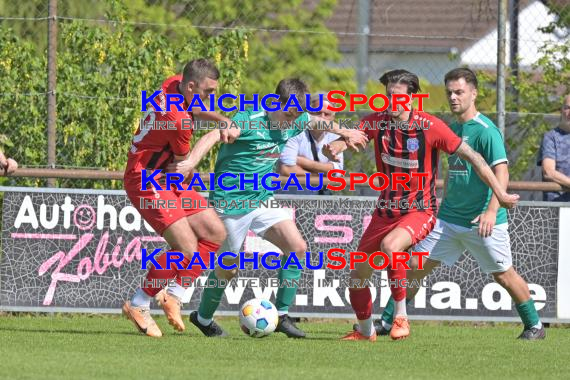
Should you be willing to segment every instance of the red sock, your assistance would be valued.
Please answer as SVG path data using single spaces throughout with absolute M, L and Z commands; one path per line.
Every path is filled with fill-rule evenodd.
M 349 296 L 352 307 L 356 315 L 358 320 L 364 320 L 370 318 L 372 313 L 372 298 L 370 288 L 366 287 L 367 288 L 349 288 Z
M 176 263 L 171 263 L 170 268 L 171 269 L 167 269 L 166 260 L 167 262 L 167 256 L 165 252 L 156 259 L 156 260 L 159 265 L 164 269 L 161 270 L 157 269 L 153 266 L 149 271 L 147 275 L 146 279 L 150 281 L 159 279 L 163 279 L 168 280 L 176 278 L 177 274 Z M 152 287 L 150 286 L 143 288 L 143 291 L 149 295 L 149 296 L 154 297 L 162 288 L 166 286 L 165 282 L 164 286 L 156 287 Z M 156 281 L 152 282 L 156 285 Z M 175 251 L 168 251 L 171 252 L 177 252 Z
M 216 253 L 220 247 L 220 245 L 206 240 L 199 240 L 198 243 L 197 251 L 200 255 L 200 257 L 206 266 L 209 266 L 210 252 Z M 197 260 L 194 260 L 195 264 L 191 267 L 189 269 L 177 270 L 177 280 L 178 284 L 182 285 L 182 277 L 195 279 L 201 275 L 204 270 L 201 265 L 196 263 Z M 187 268 L 191 261 L 191 257 L 189 258 L 185 256 L 182 262 L 183 267 Z
M 387 270 L 388 275 L 388 279 L 392 281 L 397 280 L 400 282 L 399 280 L 406 279 L 406 270 L 401 263 L 396 264 L 397 269 L 392 268 L 392 265 L 389 266 Z M 397 285 L 390 282 L 390 287 L 393 299 L 396 301 L 400 301 L 406 298 L 406 288 Z

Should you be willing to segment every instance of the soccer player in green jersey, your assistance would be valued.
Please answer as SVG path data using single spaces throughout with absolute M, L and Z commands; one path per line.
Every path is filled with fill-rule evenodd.
M 233 144 L 221 145 L 215 167 L 215 177 L 228 173 L 236 174 L 237 178 L 223 177 L 223 185 L 229 187 L 236 185 L 234 190 L 223 190 L 218 187 L 210 193 L 209 200 L 218 206 L 223 199 L 230 207 L 215 209 L 227 229 L 227 237 L 219 252 L 229 251 L 238 254 L 250 229 L 258 235 L 275 245 L 287 255 L 290 252 L 300 252 L 303 258 L 307 245 L 286 209 L 261 207 L 260 201 L 266 202 L 273 197 L 273 192 L 259 185 L 259 189 L 254 189 L 254 183 L 245 182 L 241 191 L 239 174 L 243 173 L 246 179 L 253 179 L 255 173 L 260 180 L 264 175 L 272 172 L 287 140 L 303 132 L 303 127 L 314 128 L 317 122 L 326 122 L 329 127 L 332 123 L 304 112 L 299 112 L 294 106 L 285 111 L 283 109 L 291 95 L 295 94 L 302 108 L 305 109 L 304 99 L 308 91 L 306 84 L 298 79 L 284 79 L 278 85 L 275 93 L 279 96 L 280 109 L 273 112 L 247 110 L 236 114 L 232 119 L 240 128 L 240 134 Z M 220 303 L 225 289 L 224 287 L 206 287 L 203 291 L 199 310 L 191 313 L 189 320 L 207 336 L 226 336 L 225 332 L 213 319 L 213 315 Z M 279 315 L 277 331 L 285 333 L 288 337 L 301 338 L 305 337 L 305 333 L 297 327 L 288 315 L 289 307 L 293 302 L 297 291 L 296 286 L 280 287 L 276 296 L 276 305 Z M 173 171 L 188 175 L 204 155 L 219 139 L 219 130 L 214 130 L 203 137 L 194 147 L 188 160 L 169 168 Z M 330 131 L 345 139 L 348 145 L 357 150 L 359 146 L 365 147 L 366 137 L 362 131 L 341 128 L 335 123 Z M 280 268 L 278 276 L 280 285 L 284 283 L 294 285 L 301 276 L 301 269 L 294 264 L 285 269 Z M 231 279 L 237 275 L 237 269 L 225 270 L 218 266 L 215 270 L 210 272 L 208 280 Z M 239 264 L 236 259 L 224 259 L 224 265 Z M 282 267 L 287 259 L 285 255 L 281 257 Z M 271 123 L 281 128 L 266 127 Z M 293 128 L 283 128 L 293 122 Z M 299 260 L 302 268 L 304 265 L 303 260 Z
M 413 270 L 408 273 L 408 280 L 424 278 L 443 262 L 447 265 L 453 265 L 466 249 L 478 262 L 482 271 L 491 274 L 498 283 L 506 289 L 515 302 L 516 308 L 524 324 L 524 331 L 520 334 L 519 339 L 533 340 L 545 338 L 545 330 L 540 320 L 526 282 L 513 268 L 506 209 L 500 207 L 498 200 L 489 187 L 483 183 L 473 170 L 472 165 L 454 154 L 448 158 L 449 170 L 445 183 L 444 196 L 437 218 L 436 225 L 427 238 L 416 245 L 414 251 L 426 251 L 430 254 L 423 264 L 423 270 Z M 445 85 L 450 108 L 457 120 L 450 125 L 451 129 L 476 151 L 482 155 L 502 185 L 506 188 L 509 180 L 507 158 L 501 133 L 491 120 L 477 111 L 475 104 L 478 84 L 476 76 L 472 71 L 466 68 L 456 68 L 445 75 Z M 374 324 L 378 335 L 387 335 L 391 327 L 395 303 L 391 297 L 381 317 Z M 407 301 L 414 297 L 419 288 L 407 288 Z

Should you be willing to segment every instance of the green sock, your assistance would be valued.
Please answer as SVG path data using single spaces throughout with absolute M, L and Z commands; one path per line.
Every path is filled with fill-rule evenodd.
M 392 296 L 391 295 L 385 307 L 381 316 L 382 321 L 387 322 L 385 323 L 391 324 L 393 323 L 393 319 L 394 313 L 395 302 Z
M 533 299 L 532 298 L 527 301 L 520 304 L 516 305 L 516 308 L 521 319 L 524 325 L 525 329 L 529 329 L 539 324 L 540 323 L 540 319 L 535 307 Z
M 200 303 L 198 311 L 199 316 L 205 319 L 212 319 L 214 314 L 220 303 L 226 287 L 205 287 L 202 294 Z M 212 270 L 209 275 L 207 281 L 212 280 L 218 280 L 214 270 Z
M 382 321 L 383 321 L 391 325 L 393 322 L 394 310 L 395 306 L 395 302 L 392 296 L 391 295 L 385 307 L 381 316 Z M 410 300 L 406 299 L 406 304 L 408 304 L 413 300 Z
M 279 287 L 276 296 L 276 306 L 279 312 L 288 313 L 289 306 L 292 304 L 295 298 L 297 290 L 297 284 L 292 282 L 297 281 L 300 279 L 302 273 L 302 269 L 297 267 L 294 263 L 288 266 L 288 269 L 283 269 L 283 267 L 288 258 L 284 255 L 281 259 L 281 266 L 278 277 L 280 286 L 285 280 L 293 286 L 287 287 Z M 304 267 L 305 260 L 298 259 L 302 267 Z

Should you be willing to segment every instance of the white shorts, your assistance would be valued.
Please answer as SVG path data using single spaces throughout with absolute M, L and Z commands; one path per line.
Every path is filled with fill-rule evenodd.
M 278 223 L 285 220 L 293 220 L 290 212 L 283 208 L 270 208 L 260 207 L 246 214 L 232 215 L 228 215 L 217 213 L 224 224 L 227 231 L 227 237 L 222 246 L 220 252 L 230 251 L 231 252 L 239 252 L 247 236 L 249 229 L 262 238 L 267 230 Z
M 449 266 L 453 265 L 465 251 L 468 251 L 477 261 L 481 269 L 484 273 L 489 273 L 504 272 L 512 266 L 512 258 L 510 240 L 507 223 L 494 226 L 491 236 L 483 238 L 478 233 L 478 227 L 469 228 L 453 224 L 437 219 L 435 226 L 427 237 L 414 246 L 414 251 L 422 252 L 429 251 L 429 259 L 441 262 Z

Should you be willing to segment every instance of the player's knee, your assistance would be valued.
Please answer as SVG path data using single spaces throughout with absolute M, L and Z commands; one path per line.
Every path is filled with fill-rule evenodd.
M 393 252 L 397 252 L 402 250 L 401 249 L 400 245 L 396 239 L 386 238 L 382 241 L 381 246 L 381 251 L 386 253 L 390 257 L 391 257 Z
M 236 276 L 238 272 L 238 268 L 230 269 L 223 269 L 222 267 L 218 266 L 215 269 L 215 273 L 217 278 L 220 279 L 230 280 Z
M 226 229 L 224 225 L 220 220 L 216 220 L 216 221 L 212 223 L 211 230 L 211 232 L 208 239 L 215 243 L 220 244 L 226 239 L 227 235 Z
M 496 282 L 505 288 L 509 289 L 512 285 L 515 274 L 514 270 L 511 266 L 507 271 L 501 272 L 496 272 L 492 274 Z
M 302 240 L 296 241 L 291 245 L 291 251 L 296 253 L 298 257 L 299 256 L 304 256 L 304 255 L 307 250 L 307 245 L 305 241 L 301 239 Z
M 181 252 L 184 256 L 188 258 L 192 258 L 193 254 L 193 252 L 197 251 L 197 244 L 193 241 L 188 240 L 186 241 L 178 241 L 173 244 L 170 244 L 170 248 L 172 251 Z
M 362 263 L 364 262 L 360 262 L 355 264 L 355 269 L 351 271 L 351 278 L 356 279 L 367 279 L 371 277 L 373 272 L 373 271 L 372 267 L 367 263 L 369 262 Z

